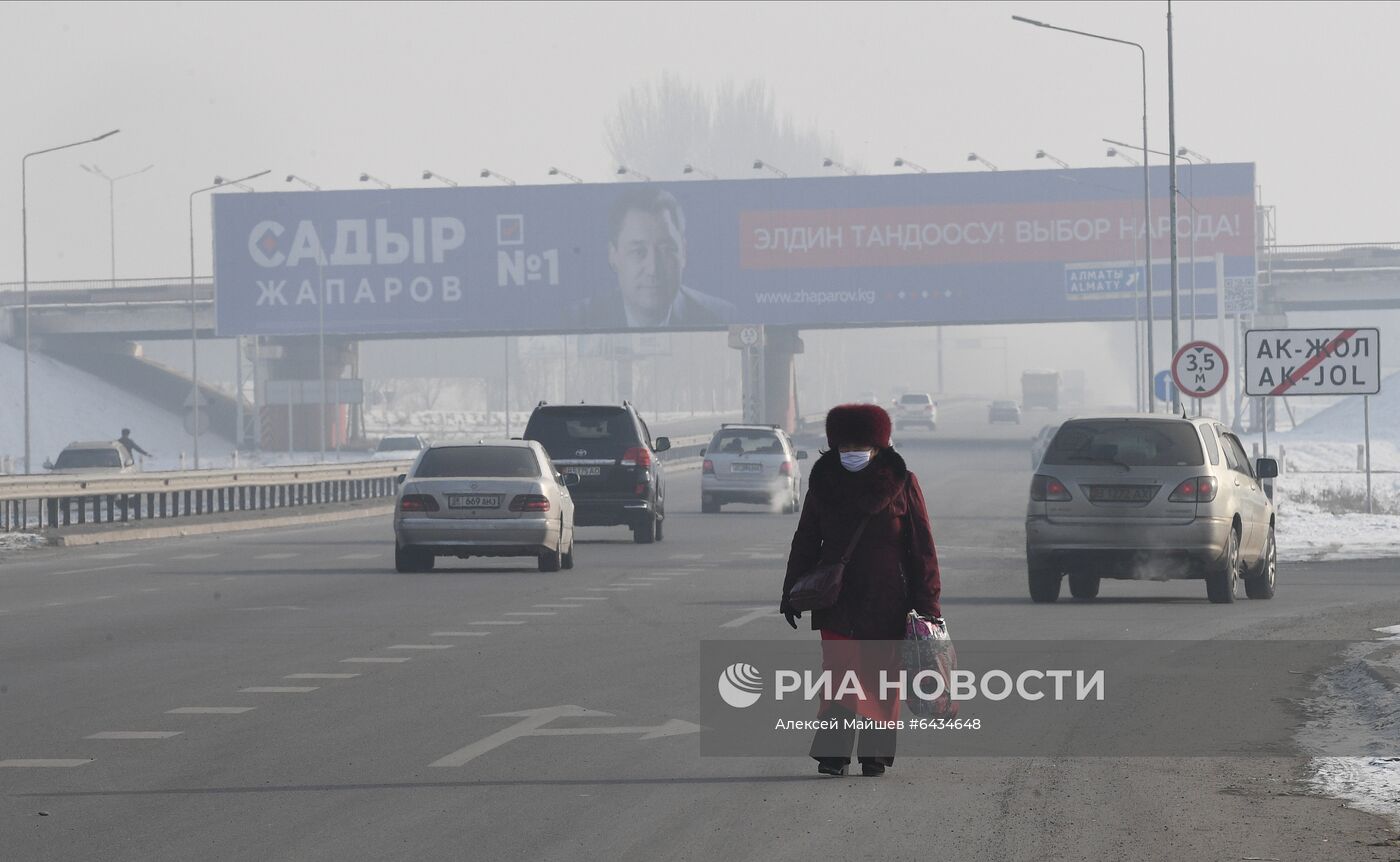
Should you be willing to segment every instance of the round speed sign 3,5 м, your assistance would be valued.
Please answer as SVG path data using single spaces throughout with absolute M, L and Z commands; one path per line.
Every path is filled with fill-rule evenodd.
M 1195 398 L 1207 398 L 1217 393 L 1223 386 L 1228 378 L 1228 362 L 1224 352 L 1217 346 L 1205 341 L 1194 341 L 1181 347 L 1174 357 L 1172 365 L 1173 379 L 1180 393 Z

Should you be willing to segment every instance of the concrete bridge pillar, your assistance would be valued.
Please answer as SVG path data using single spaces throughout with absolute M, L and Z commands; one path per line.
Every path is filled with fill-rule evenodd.
M 319 386 L 321 374 L 317 336 L 267 337 L 263 343 L 274 348 L 275 358 L 265 359 L 265 371 L 259 378 L 260 430 L 262 449 L 274 451 L 317 451 L 321 445 L 321 405 L 317 403 L 288 405 L 267 403 L 268 384 L 274 381 L 310 381 Z M 340 336 L 325 336 L 325 374 L 328 386 L 354 365 L 356 342 Z M 344 446 L 351 437 L 351 405 L 327 403 L 325 410 L 325 447 L 331 449 Z

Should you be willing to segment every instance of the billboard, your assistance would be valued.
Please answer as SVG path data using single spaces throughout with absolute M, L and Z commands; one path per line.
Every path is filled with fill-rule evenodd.
M 735 323 L 823 327 L 1132 319 L 1142 294 L 1144 230 L 1140 168 L 1107 168 L 812 178 L 224 194 L 213 196 L 217 333 L 221 335 L 343 334 L 524 334 L 723 329 Z M 1212 164 L 1180 169 L 1179 185 L 1193 194 L 1179 214 L 1182 291 L 1195 284 L 1197 314 L 1214 317 L 1217 274 L 1231 281 L 1255 278 L 1254 165 Z M 1167 315 L 1169 275 L 1167 169 L 1152 169 L 1154 309 Z

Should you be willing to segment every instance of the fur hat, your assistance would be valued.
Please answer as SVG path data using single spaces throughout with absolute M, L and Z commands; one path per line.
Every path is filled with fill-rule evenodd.
M 844 445 L 865 446 L 877 449 L 884 449 L 890 447 L 891 420 L 887 412 L 877 404 L 846 404 L 836 406 L 828 412 L 825 423 L 828 445 L 832 450 Z

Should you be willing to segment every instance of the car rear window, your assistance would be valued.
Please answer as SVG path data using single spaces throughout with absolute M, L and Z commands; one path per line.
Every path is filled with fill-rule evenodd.
M 773 431 L 750 430 L 746 431 L 736 430 L 732 431 L 723 431 L 716 435 L 707 451 L 707 454 L 753 455 L 758 454 L 786 454 L 781 440 Z
M 608 458 L 618 458 L 629 448 L 640 445 L 636 427 L 627 411 L 620 408 L 600 407 L 539 409 L 532 415 L 524 434 L 525 439 L 539 441 L 554 460 Z
M 1093 464 L 1120 464 L 1128 466 L 1198 466 L 1204 463 L 1202 448 L 1193 425 L 1185 421 L 1144 419 L 1124 419 L 1120 420 L 1078 420 L 1065 423 L 1053 440 L 1042 463 L 1058 465 Z
M 534 452 L 524 447 L 486 446 L 432 448 L 424 453 L 414 473 L 414 478 L 535 478 L 541 475 L 539 464 Z
M 123 466 L 121 457 L 115 449 L 101 448 L 103 449 L 70 449 L 62 451 L 54 465 L 55 469 L 75 469 L 107 467 L 118 468 Z
M 381 440 L 378 446 L 378 451 L 398 451 L 417 450 L 421 448 L 418 440 L 413 437 L 386 437 Z
M 932 403 L 930 397 L 926 394 L 904 394 L 900 400 L 900 404 L 919 405 Z

